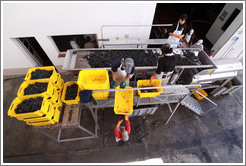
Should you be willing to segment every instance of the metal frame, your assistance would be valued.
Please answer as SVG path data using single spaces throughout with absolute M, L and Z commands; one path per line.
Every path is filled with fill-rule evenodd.
M 162 88 L 168 93 L 163 93 L 159 96 L 155 97 L 156 101 L 149 100 L 149 103 L 143 102 L 145 103 L 140 105 L 157 104 L 167 104 L 170 112 L 171 113 L 167 120 L 164 124 L 168 124 L 171 119 L 177 110 L 179 106 L 182 102 L 183 101 L 195 91 L 202 86 L 198 84 L 193 84 L 191 85 L 168 85 L 160 87 L 149 87 L 139 88 L 119 89 L 97 90 L 92 91 L 95 92 L 102 92 L 109 91 L 113 92 L 118 91 L 135 90 L 146 89 L 155 89 Z M 95 138 L 98 138 L 97 133 L 97 129 L 101 129 L 100 128 L 98 124 L 98 119 L 97 114 L 98 108 L 113 107 L 114 99 L 114 98 L 107 100 L 103 100 L 97 105 L 91 105 L 91 103 L 83 103 L 83 106 L 89 109 L 92 115 L 93 119 L 95 123 L 95 133 L 93 133 L 80 125 L 81 115 L 81 109 L 82 111 L 83 107 L 80 107 L 79 112 L 79 117 L 78 121 L 79 123 L 77 127 L 78 128 L 84 132 L 85 132 L 91 136 L 78 137 L 76 138 L 61 139 L 62 128 L 63 129 L 72 128 L 70 127 L 60 127 L 59 129 L 57 139 L 53 136 L 42 130 L 38 130 L 40 133 L 46 136 L 59 143 L 62 142 L 72 141 L 79 140 Z M 139 96 L 135 95 L 135 97 L 138 97 L 136 102 L 135 103 L 137 107 L 140 103 L 141 99 Z M 175 103 L 178 102 L 175 107 L 173 110 L 170 104 L 171 103 Z M 176 96 L 177 100 L 173 101 L 175 100 L 168 98 L 171 96 Z M 187 90 L 185 91 L 187 92 L 182 92 L 180 93 L 179 89 Z M 162 97 L 167 97 L 168 100 L 163 100 Z M 207 100 L 214 104 L 216 104 L 211 101 L 204 96 Z
M 138 49 L 140 45 L 142 49 L 144 45 L 158 45 L 165 44 L 168 38 L 151 39 L 147 39 L 142 43 L 129 43 L 111 44 L 104 44 L 104 41 L 109 41 L 109 39 L 104 39 L 104 31 L 102 31 L 106 28 L 110 28 L 108 27 L 115 28 L 127 28 L 150 27 L 170 27 L 174 24 L 156 24 L 152 25 L 105 25 L 101 26 L 101 44 L 100 48 L 105 48 L 105 46 L 115 46 L 132 45 L 137 45 L 137 47 Z M 174 42 L 172 43 L 168 43 L 171 44 L 178 44 L 181 42 Z M 132 41 L 128 38 L 123 41 Z M 185 40 L 184 41 L 186 46 L 187 48 L 187 44 Z M 197 50 L 199 48 L 193 48 Z M 137 39 L 140 40 L 142 39 Z M 201 50 L 200 48 L 199 50 Z
M 79 113 L 78 126 L 72 127 L 59 127 L 59 129 L 58 134 L 56 139 L 54 136 L 53 136 L 49 134 L 43 130 L 39 129 L 38 131 L 42 134 L 50 138 L 58 143 L 63 142 L 79 140 L 89 139 L 94 138 L 98 138 L 97 133 L 97 129 L 100 129 L 98 124 L 97 121 L 98 117 L 97 119 L 97 109 L 94 110 L 96 111 L 91 110 L 90 107 L 88 107 L 91 113 L 95 123 L 95 133 L 93 133 L 80 125 L 81 115 L 81 109 L 79 109 Z M 61 139 L 61 134 L 63 129 L 73 128 L 77 128 L 76 127 L 82 131 L 85 132 L 91 136 L 86 136 L 74 138 Z
M 197 84 L 194 84 L 190 85 L 168 85 L 160 87 L 149 87 L 139 88 L 119 89 L 97 90 L 92 91 L 95 92 L 104 92 L 108 91 L 112 92 L 119 91 L 133 90 L 150 89 L 157 89 L 161 88 L 164 89 L 164 92 L 158 96 L 153 98 L 156 100 L 152 100 L 149 98 L 144 98 L 142 99 L 137 95 L 134 96 L 135 102 L 133 103 L 137 106 L 140 105 L 167 104 L 170 112 L 171 113 L 167 120 L 166 120 L 165 124 L 168 124 L 182 102 L 193 93 L 193 92 L 199 90 L 197 89 L 201 87 L 201 85 Z M 79 123 L 77 127 L 84 132 L 85 132 L 91 136 L 87 136 L 75 138 L 61 139 L 61 138 L 62 129 L 73 128 L 71 127 L 60 127 L 59 129 L 57 138 L 56 138 L 44 131 L 40 130 L 38 131 L 42 134 L 46 136 L 59 143 L 62 142 L 72 141 L 79 140 L 95 138 L 98 138 L 97 133 L 97 129 L 100 129 L 98 122 L 97 112 L 99 108 L 112 107 L 114 107 L 114 99 L 113 97 L 108 100 L 104 100 L 98 101 L 98 105 L 93 105 L 90 103 L 83 103 L 83 105 L 79 110 L 79 117 L 78 121 Z M 95 133 L 93 133 L 86 129 L 80 125 L 81 111 L 84 108 L 88 108 L 90 111 L 92 115 L 93 119 L 95 123 Z M 173 110 L 170 104 L 172 103 L 177 103 L 174 109 Z M 216 105 L 216 104 L 204 96 L 207 100 Z M 172 98 L 168 98 L 172 96 L 177 98 L 175 98 L 176 100 Z M 145 100 L 141 103 L 140 102 L 141 100 Z M 165 99 L 162 98 L 164 97 Z
M 215 103 L 211 100 L 205 96 L 197 90 L 194 92 L 196 92 L 200 95 L 211 103 L 215 105 L 217 108 L 217 104 Z
M 181 102 L 187 98 L 190 94 L 187 94 L 183 99 L 178 102 L 173 111 L 171 107 L 169 103 L 168 106 L 168 107 L 171 113 L 171 114 L 165 123 L 165 124 L 169 124 L 168 123 L 171 119 L 174 114 L 181 103 Z
M 104 39 L 104 34 L 103 36 L 104 32 L 103 34 L 103 29 L 109 27 L 117 28 L 132 27 L 132 28 L 137 27 L 154 27 L 163 26 L 170 27 L 173 25 L 171 24 L 157 24 L 153 25 L 105 25 L 101 26 L 101 38 Z M 102 42 L 102 47 L 104 47 L 103 40 Z M 145 44 L 147 43 L 142 43 Z
M 161 88 L 164 89 L 164 92 L 158 96 L 153 98 L 156 100 L 151 100 L 151 98 L 141 98 L 137 95 L 134 96 L 135 101 L 134 104 L 135 106 L 144 105 L 163 104 L 167 104 L 171 114 L 168 119 L 165 123 L 166 124 L 170 121 L 172 117 L 177 110 L 179 106 L 182 102 L 184 100 L 194 92 L 192 91 L 195 91 L 202 86 L 198 84 L 193 84 L 191 85 L 168 85 L 160 87 L 149 87 L 139 88 L 119 89 L 97 90 L 92 91 L 94 92 L 104 92 L 109 91 L 113 92 L 118 91 L 135 90 L 148 89 L 157 89 Z M 93 111 L 93 108 L 113 107 L 114 102 L 114 98 L 112 97 L 111 99 L 98 102 L 98 105 L 90 105 L 90 106 Z M 174 110 L 173 111 L 169 103 L 177 103 Z M 182 92 L 178 91 L 181 89 L 186 89 L 186 92 Z M 176 97 L 176 100 L 172 100 L 174 99 L 168 97 L 172 96 Z M 140 103 L 141 100 L 144 100 L 143 103 Z M 166 100 L 163 100 L 162 97 L 166 98 Z M 168 94 L 168 90 L 172 92 Z M 175 92 L 176 90 L 176 94 Z

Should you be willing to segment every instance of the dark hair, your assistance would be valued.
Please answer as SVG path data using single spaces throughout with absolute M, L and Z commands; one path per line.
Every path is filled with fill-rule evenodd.
M 184 20 L 184 19 L 187 20 L 187 16 L 188 17 L 186 13 L 185 13 L 181 15 L 180 15 L 179 19 Z
M 171 46 L 168 44 L 163 44 L 161 48 L 162 54 L 168 54 L 173 52 L 173 49 L 169 47 Z

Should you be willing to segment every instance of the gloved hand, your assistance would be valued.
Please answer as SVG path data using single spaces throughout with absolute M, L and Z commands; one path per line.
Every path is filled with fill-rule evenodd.
M 111 83 L 111 88 L 112 88 L 116 85 L 116 81 L 114 79 Z
M 119 120 L 116 126 L 116 129 L 118 129 L 123 121 L 123 119 L 121 120 Z
M 184 33 L 183 35 L 179 36 L 179 39 L 182 39 L 184 37 Z
M 151 86 L 152 82 L 154 79 L 154 78 L 155 77 L 151 76 L 149 85 Z
M 172 33 L 169 35 L 176 37 L 176 38 L 180 38 L 180 36 L 173 33 Z
M 123 81 L 120 85 L 120 88 L 125 88 L 126 86 L 126 82 Z

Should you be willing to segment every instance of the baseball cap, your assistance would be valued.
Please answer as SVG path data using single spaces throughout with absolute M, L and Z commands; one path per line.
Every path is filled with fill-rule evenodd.
M 128 132 L 126 131 L 124 131 L 121 133 L 123 141 L 128 141 L 129 137 Z
M 134 65 L 134 60 L 132 58 L 129 58 L 125 59 L 125 71 L 129 74 L 130 74 Z

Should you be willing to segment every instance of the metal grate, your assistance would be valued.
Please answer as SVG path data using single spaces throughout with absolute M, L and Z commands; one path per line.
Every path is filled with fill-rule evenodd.
M 192 111 L 199 115 L 203 114 L 203 111 L 200 105 L 197 100 L 190 96 L 188 96 L 180 103 L 183 105 L 188 108 Z

